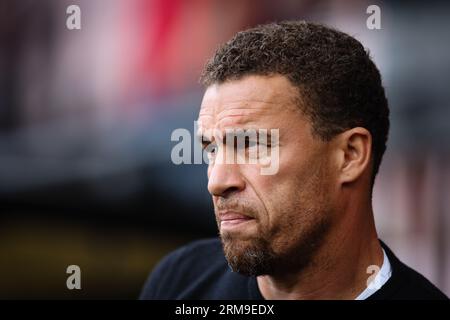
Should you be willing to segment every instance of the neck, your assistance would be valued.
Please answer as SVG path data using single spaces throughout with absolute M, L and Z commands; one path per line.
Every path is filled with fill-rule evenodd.
M 354 299 L 366 288 L 368 276 L 367 269 L 371 264 L 381 267 L 383 260 L 383 252 L 376 233 L 371 205 L 365 206 L 355 206 L 354 202 L 345 212 L 329 233 L 322 247 L 320 247 L 309 264 L 297 273 L 276 275 L 266 275 L 257 277 L 258 286 L 264 298 L 269 299 L 297 300 L 306 299 Z

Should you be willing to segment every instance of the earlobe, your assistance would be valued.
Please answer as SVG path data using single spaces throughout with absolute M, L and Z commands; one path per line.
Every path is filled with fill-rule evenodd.
M 370 132 L 366 129 L 361 127 L 357 127 L 346 131 L 339 135 L 340 161 L 340 171 L 341 183 L 350 183 L 360 178 L 366 171 L 370 170 L 372 138 Z

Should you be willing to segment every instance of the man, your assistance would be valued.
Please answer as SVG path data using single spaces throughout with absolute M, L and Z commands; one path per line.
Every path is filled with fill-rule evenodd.
M 201 80 L 206 88 L 199 115 L 199 133 L 211 160 L 208 167 L 208 189 L 212 196 L 220 238 L 195 242 L 176 251 L 165 258 L 152 273 L 141 295 L 143 299 L 429 299 L 446 299 L 445 295 L 421 275 L 400 262 L 385 244 L 379 241 L 376 233 L 371 202 L 372 188 L 386 147 L 389 125 L 389 110 L 378 70 L 360 43 L 350 36 L 322 25 L 304 22 L 283 22 L 259 26 L 239 33 L 219 49 L 205 67 Z M 235 148 L 235 139 L 228 139 L 225 130 L 277 129 L 276 149 L 269 143 L 271 151 L 280 153 L 276 174 L 261 175 L 262 162 L 252 163 L 214 161 Z M 253 145 L 246 140 L 245 151 Z M 263 144 L 258 140 L 255 145 Z

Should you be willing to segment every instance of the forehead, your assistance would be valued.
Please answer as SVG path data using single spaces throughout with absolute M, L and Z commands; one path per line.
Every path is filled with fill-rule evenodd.
M 249 125 L 250 127 L 255 125 L 264 126 L 272 126 L 279 122 L 281 118 L 294 110 L 298 110 L 296 99 L 298 96 L 298 92 L 288 79 L 283 76 L 278 75 L 274 76 L 261 76 L 251 75 L 238 80 L 229 81 L 219 84 L 214 84 L 208 87 L 203 98 L 198 120 L 200 128 L 208 128 L 215 127 L 222 128 L 233 126 Z

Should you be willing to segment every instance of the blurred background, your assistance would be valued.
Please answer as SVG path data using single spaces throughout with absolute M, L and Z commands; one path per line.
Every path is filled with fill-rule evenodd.
M 205 165 L 174 165 L 169 157 L 172 149 L 171 132 L 178 127 L 192 131 L 203 93 L 198 79 L 204 63 L 218 45 L 240 30 L 261 23 L 286 19 L 303 19 L 325 23 L 352 34 L 369 49 L 382 74 L 391 110 L 391 129 L 388 147 L 375 187 L 374 202 L 376 221 L 380 236 L 402 260 L 422 273 L 450 296 L 450 130 L 450 3 L 425 1 L 359 1 L 180 0 L 0 0 L 0 298 L 117 299 L 135 299 L 154 264 L 171 250 L 194 239 L 217 235 L 207 184 Z M 66 285 L 66 267 L 73 264 L 81 266 L 81 290 L 67 290 Z M 73 3 L 81 8 L 81 30 L 66 29 L 67 7 Z M 376 3 L 381 9 L 381 30 L 368 30 L 366 7 Z

